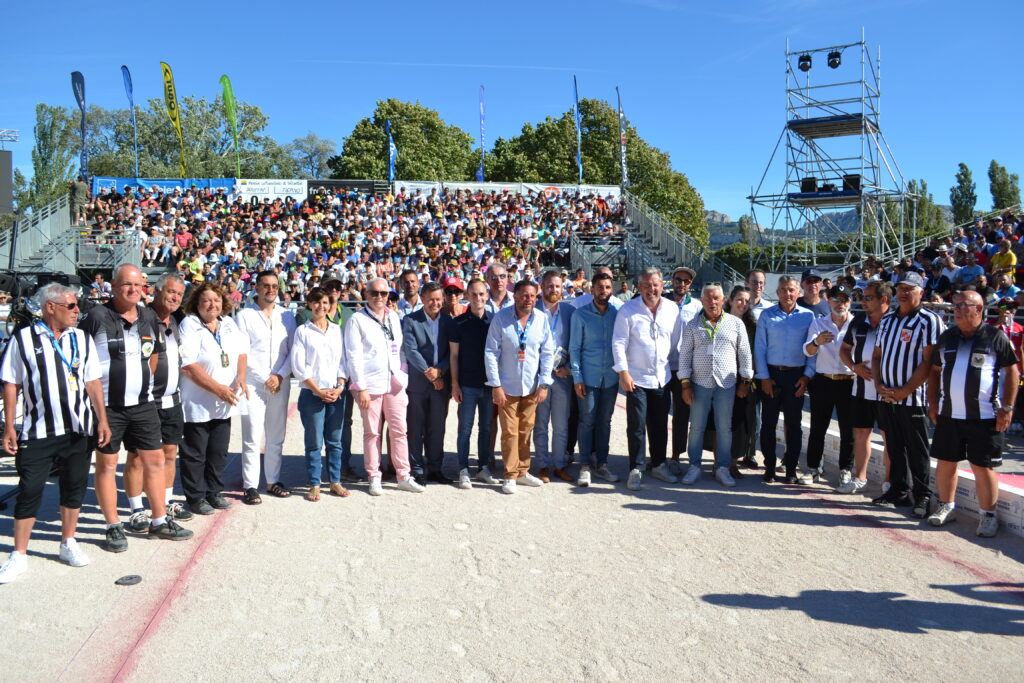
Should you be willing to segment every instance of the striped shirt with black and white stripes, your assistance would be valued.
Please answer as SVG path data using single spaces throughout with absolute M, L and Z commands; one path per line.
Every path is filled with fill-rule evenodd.
M 842 342 L 851 346 L 851 355 L 854 364 L 862 363 L 870 370 L 872 366 L 872 357 L 878 327 L 872 327 L 867 314 L 862 312 L 855 315 L 848 328 Z M 877 395 L 874 384 L 855 374 L 851 395 L 855 398 L 871 401 L 877 400 Z
M 990 420 L 996 418 L 996 412 L 1000 406 L 999 399 L 1001 369 L 1017 364 L 1016 356 L 1011 343 L 1003 331 L 992 326 L 982 324 L 972 337 L 965 337 L 958 327 L 952 327 L 941 334 L 933 360 L 934 364 L 941 367 L 939 415 L 953 419 Z
M 152 309 L 139 305 L 138 318 L 131 324 L 108 303 L 88 309 L 80 319 L 79 328 L 91 335 L 95 343 L 102 372 L 102 380 L 105 400 L 108 407 L 121 408 L 144 404 L 153 399 L 153 375 L 160 353 L 164 350 L 159 321 Z
M 885 388 L 900 388 L 907 384 L 916 370 L 922 363 L 925 348 L 936 345 L 945 327 L 939 315 L 921 306 L 906 315 L 899 315 L 899 309 L 892 310 L 881 319 L 876 335 L 875 345 L 881 352 L 879 367 L 874 369 Z M 925 382 L 899 404 L 906 406 L 923 408 L 926 403 Z
M 56 341 L 68 362 L 74 362 L 72 340 L 74 336 L 80 363 L 74 385 L 68 383 L 70 370 L 56 352 L 49 333 L 39 322 L 18 330 L 9 341 L 0 368 L 0 381 L 20 386 L 24 417 L 19 440 L 26 441 L 73 434 L 92 435 L 96 428 L 96 420 L 92 405 L 85 388 L 86 382 L 101 379 L 101 369 L 95 344 L 89 335 L 76 328 L 66 329 Z
M 180 357 L 178 347 L 178 325 L 180 321 L 174 316 L 170 317 L 170 322 L 167 326 L 157 316 L 161 339 L 164 344 L 164 350 L 159 355 L 153 377 L 153 399 L 159 402 L 162 409 L 172 408 L 180 404 L 180 392 L 179 388 L 180 372 Z

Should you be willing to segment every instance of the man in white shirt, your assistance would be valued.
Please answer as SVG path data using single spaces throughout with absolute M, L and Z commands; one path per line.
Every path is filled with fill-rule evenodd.
M 504 264 L 495 261 L 487 268 L 486 279 L 489 289 L 489 298 L 485 309 L 493 315 L 498 311 L 513 306 L 513 296 L 509 294 L 508 286 L 509 272 Z
M 853 372 L 839 356 L 851 322 L 850 307 L 850 292 L 844 285 L 836 285 L 827 292 L 827 300 L 832 315 L 818 317 L 810 325 L 804 347 L 805 357 L 816 357 L 815 374 L 810 383 L 811 424 L 807 447 L 807 471 L 803 478 L 804 483 L 819 483 L 825 436 L 834 411 L 837 415 L 840 434 L 839 465 L 843 484 L 849 477 L 854 463 L 853 450 L 852 399 Z
M 369 282 L 366 289 L 366 306 L 349 320 L 344 329 L 345 350 L 349 365 L 352 393 L 357 399 L 362 416 L 364 439 L 364 463 L 370 482 L 369 494 L 376 496 L 383 495 L 380 467 L 382 416 L 388 427 L 390 435 L 390 457 L 396 472 L 399 490 L 421 492 L 425 489 L 410 476 L 406 417 L 408 398 L 406 391 L 408 377 L 401 353 L 403 339 L 401 323 L 397 314 L 388 309 L 387 301 L 390 290 L 386 279 L 378 278 Z
M 643 270 L 638 281 L 640 296 L 626 302 L 617 314 L 612 338 L 613 368 L 619 375 L 621 388 L 627 397 L 627 434 L 630 470 L 627 486 L 630 490 L 639 490 L 646 458 L 644 450 L 649 437 L 652 475 L 663 481 L 674 483 L 676 479 L 665 462 L 667 442 L 670 368 L 669 359 L 678 342 L 679 326 L 679 307 L 662 296 L 663 280 L 661 272 L 656 267 Z
M 236 322 L 241 332 L 250 338 L 247 372 L 248 397 L 246 411 L 242 416 L 242 453 L 243 503 L 259 504 L 260 454 L 261 441 L 265 439 L 264 464 L 268 492 L 278 497 L 286 497 L 288 490 L 280 481 L 281 463 L 290 392 L 290 374 L 289 362 L 291 342 L 296 326 L 294 315 L 278 304 L 279 281 L 274 271 L 263 271 L 256 276 L 257 299 L 254 306 L 240 310 L 236 315 Z
M 402 289 L 402 296 L 398 302 L 398 314 L 400 319 L 411 313 L 421 309 L 423 305 L 420 295 L 420 279 L 418 274 L 413 269 L 406 269 L 399 275 L 399 282 Z

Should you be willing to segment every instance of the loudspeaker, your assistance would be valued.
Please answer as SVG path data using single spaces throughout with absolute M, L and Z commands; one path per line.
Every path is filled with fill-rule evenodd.
M 852 174 L 843 176 L 843 191 L 860 191 L 861 187 L 861 178 L 860 174 Z
M 38 287 L 41 287 L 52 282 L 56 282 L 65 286 L 69 286 L 70 282 L 70 278 L 68 274 L 62 273 L 41 273 L 37 275 L 37 283 Z
M 817 191 L 817 181 L 816 177 L 805 177 L 801 179 L 800 188 L 801 193 L 813 193 Z

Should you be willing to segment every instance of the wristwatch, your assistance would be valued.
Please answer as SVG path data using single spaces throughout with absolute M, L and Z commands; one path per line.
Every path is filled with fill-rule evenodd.
M 1008 415 L 1012 415 L 1014 411 L 1014 407 L 1007 405 L 1006 406 L 1002 406 L 997 410 Z

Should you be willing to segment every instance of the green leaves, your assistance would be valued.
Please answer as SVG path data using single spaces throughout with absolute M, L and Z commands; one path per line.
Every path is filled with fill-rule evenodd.
M 999 164 L 992 159 L 988 171 L 988 175 L 990 182 L 990 190 L 992 197 L 994 210 L 1012 207 L 1020 204 L 1019 174 L 1009 174 L 1006 167 Z
M 954 224 L 963 224 L 972 220 L 974 216 L 974 211 L 977 200 L 976 186 L 969 168 L 966 164 L 961 162 L 958 166 L 958 171 L 956 175 L 956 183 L 950 190 L 950 201 L 953 213 Z

